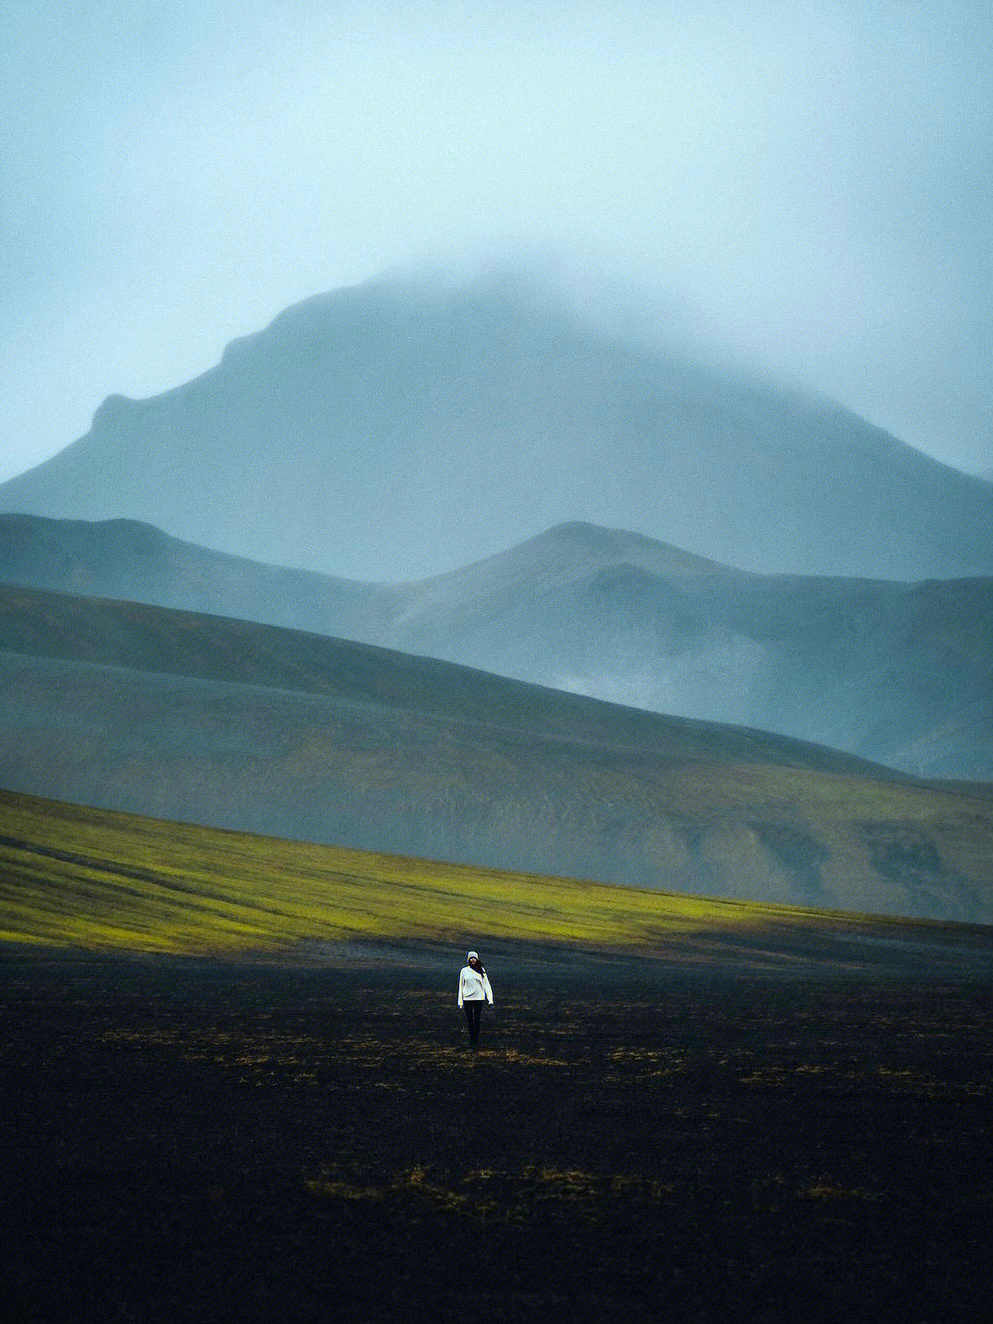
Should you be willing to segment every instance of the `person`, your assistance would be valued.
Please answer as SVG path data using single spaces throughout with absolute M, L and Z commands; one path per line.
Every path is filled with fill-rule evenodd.
M 488 1001 L 492 1007 L 493 1003 L 492 989 L 486 972 L 476 951 L 470 950 L 467 954 L 467 963 L 460 972 L 458 987 L 458 1006 L 464 1010 L 468 1027 L 470 1044 L 474 1048 L 478 1045 L 483 1004 Z

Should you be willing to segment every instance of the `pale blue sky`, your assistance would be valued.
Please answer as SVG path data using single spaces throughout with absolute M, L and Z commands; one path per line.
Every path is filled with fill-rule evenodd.
M 678 333 L 825 392 L 929 453 L 970 470 L 993 470 L 993 16 L 987 3 L 817 0 L 641 3 L 636 0 L 560 0 L 556 4 L 295 0 L 5 0 L 1 10 L 0 344 L 0 480 L 43 459 L 84 432 L 106 394 L 152 395 L 211 367 L 229 339 L 257 330 L 292 301 L 425 260 L 465 268 L 482 255 L 549 254 L 585 298 L 628 287 Z

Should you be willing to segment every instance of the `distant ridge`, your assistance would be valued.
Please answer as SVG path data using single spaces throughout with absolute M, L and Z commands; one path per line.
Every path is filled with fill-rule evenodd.
M 993 487 L 935 462 L 832 404 L 608 338 L 570 313 L 498 284 L 457 291 L 381 281 L 318 296 L 283 312 L 266 330 L 231 343 L 217 366 L 184 386 L 143 402 L 110 396 L 96 413 L 90 432 L 43 465 L 0 486 L 0 510 L 66 518 L 143 520 L 183 539 L 258 560 L 371 581 L 402 581 L 451 570 L 570 520 L 631 530 L 748 570 L 907 579 L 993 574 Z
M 920 775 L 993 780 L 993 578 L 916 583 L 755 575 L 730 568 L 629 532 L 571 523 L 452 573 L 404 585 L 370 585 L 254 563 L 177 541 L 147 526 L 122 521 L 94 524 L 0 514 L 0 582 L 134 600 L 318 632 L 451 661 L 530 682 L 676 715 L 764 729 L 834 747 Z
M 181 821 L 427 858 L 734 898 L 922 917 L 993 923 L 993 800 L 916 781 L 826 748 L 736 727 L 664 717 L 370 646 L 233 620 L 9 586 L 0 587 L 0 786 L 13 791 Z

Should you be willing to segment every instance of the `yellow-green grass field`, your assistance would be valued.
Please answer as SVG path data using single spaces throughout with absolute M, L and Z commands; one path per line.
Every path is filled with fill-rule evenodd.
M 466 932 L 502 939 L 541 941 L 643 952 L 695 937 L 728 932 L 739 935 L 850 924 L 852 915 L 746 902 L 718 900 L 420 860 L 237 833 L 66 804 L 0 791 L 0 940 L 76 948 L 226 956 L 289 953 L 316 942 L 436 940 L 461 942 Z M 892 927 L 906 922 L 876 918 L 872 924 Z

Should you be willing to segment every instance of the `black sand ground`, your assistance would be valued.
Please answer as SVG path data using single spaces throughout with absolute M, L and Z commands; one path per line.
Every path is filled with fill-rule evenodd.
M 499 1002 L 473 1055 L 453 999 L 461 952 L 335 952 L 309 968 L 5 951 L 0 1069 L 5 1100 L 3 1321 L 17 1322 L 418 1320 L 441 1321 L 890 1321 L 943 1324 L 993 1318 L 993 1115 L 993 992 L 988 943 L 974 938 L 967 954 L 883 950 L 862 970 L 801 962 L 772 975 L 746 963 L 685 966 L 483 947 Z

